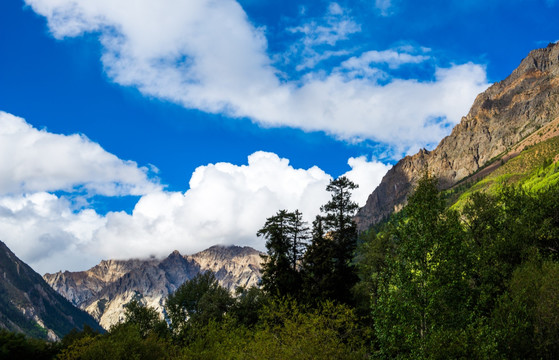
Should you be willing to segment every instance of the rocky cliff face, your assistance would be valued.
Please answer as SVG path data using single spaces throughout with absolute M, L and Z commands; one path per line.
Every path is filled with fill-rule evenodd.
M 451 134 L 443 139 L 433 151 L 422 150 L 413 156 L 408 156 L 399 161 L 385 176 L 379 185 L 369 197 L 365 206 L 358 211 L 356 218 L 359 230 L 364 230 L 381 221 L 392 213 L 401 209 L 405 203 L 416 182 L 426 171 L 438 178 L 440 187 L 446 189 L 474 173 L 495 157 L 508 154 L 507 158 L 513 157 L 518 144 L 531 134 L 559 118 L 559 44 L 550 44 L 547 48 L 533 50 L 506 79 L 494 84 L 476 98 L 470 111 L 453 130 Z
M 260 252 L 248 247 L 228 247 L 214 246 L 195 255 L 185 256 L 176 251 L 163 260 L 152 259 L 144 260 L 107 260 L 86 271 L 80 272 L 60 272 L 53 274 L 45 274 L 44 279 L 57 291 L 75 305 L 91 314 L 106 329 L 123 319 L 124 306 L 133 299 L 141 300 L 144 304 L 154 307 L 162 314 L 165 298 L 183 283 L 201 272 L 212 270 L 221 285 L 233 292 L 237 286 L 248 286 L 256 285 L 260 279 Z
M 75 307 L 51 288 L 41 277 L 26 264 L 16 257 L 4 243 L 0 241 L 0 327 L 12 331 L 21 332 L 29 336 L 51 340 L 58 340 L 74 328 L 81 329 L 85 323 L 95 329 L 100 329 L 98 324 L 91 316 Z

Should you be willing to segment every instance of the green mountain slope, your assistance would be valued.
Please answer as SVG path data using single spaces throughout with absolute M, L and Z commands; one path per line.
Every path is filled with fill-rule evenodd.
M 494 194 L 507 185 L 513 185 L 520 186 L 525 190 L 529 192 L 535 192 L 559 182 L 559 137 L 556 136 L 541 142 L 525 146 L 519 154 L 505 162 L 503 155 L 492 160 L 497 165 L 495 169 L 484 177 L 477 178 L 475 174 L 445 192 L 449 203 L 456 209 L 462 208 L 467 198 L 475 192 L 488 192 Z

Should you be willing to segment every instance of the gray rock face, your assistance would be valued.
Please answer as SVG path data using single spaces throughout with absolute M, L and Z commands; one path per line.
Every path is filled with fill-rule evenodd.
M 413 156 L 407 156 L 398 162 L 385 176 L 379 185 L 369 197 L 365 206 L 359 210 L 355 218 L 360 231 L 365 230 L 402 208 L 414 186 L 426 171 L 439 179 L 440 189 L 446 189 L 472 174 L 496 157 L 511 150 L 523 139 L 559 117 L 559 44 L 551 44 L 546 48 L 533 50 L 505 80 L 494 84 L 476 98 L 470 111 L 453 130 L 451 134 L 443 139 L 433 151 L 422 150 Z
M 221 285 L 233 292 L 237 286 L 248 286 L 256 285 L 260 279 L 261 260 L 259 252 L 251 248 L 234 246 L 228 247 L 215 246 L 193 255 L 183 256 L 176 250 L 163 260 L 150 259 L 144 260 L 107 260 L 86 271 L 78 272 L 60 272 L 53 274 L 45 274 L 44 279 L 58 292 L 75 305 L 91 314 L 106 329 L 122 320 L 124 313 L 124 305 L 135 299 L 155 308 L 162 314 L 165 298 L 187 280 L 191 279 L 199 273 L 210 270 L 214 272 Z
M 95 329 L 100 329 L 96 321 L 88 314 L 74 306 L 50 287 L 39 274 L 18 258 L 4 243 L 0 241 L 0 328 L 23 333 L 29 336 L 55 341 L 61 338 L 74 328 L 81 329 L 85 323 Z

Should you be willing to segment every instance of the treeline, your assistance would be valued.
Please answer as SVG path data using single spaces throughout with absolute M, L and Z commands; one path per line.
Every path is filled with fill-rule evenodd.
M 504 187 L 496 195 L 474 193 L 460 212 L 448 209 L 442 196 L 437 190 L 435 179 L 424 177 L 411 197 L 405 209 L 376 233 L 369 233 L 360 250 L 359 262 L 364 286 L 370 296 L 375 333 L 374 354 L 381 358 L 413 358 L 444 359 L 466 358 L 483 359 L 556 359 L 559 352 L 559 183 L 531 195 L 518 187 Z
M 357 206 L 349 197 L 355 185 L 343 177 L 331 182 L 327 189 L 332 196 L 309 227 L 299 211 L 281 210 L 267 220 L 257 234 L 266 240 L 266 253 L 261 288 L 239 289 L 234 296 L 220 286 L 211 272 L 201 274 L 181 286 L 165 302 L 165 319 L 161 319 L 154 309 L 142 306 L 140 299 L 127 305 L 124 321 L 102 335 L 89 329 L 71 332 L 59 343 L 48 344 L 6 332 L 0 332 L 0 357 L 9 358 L 34 350 L 34 358 L 83 359 L 347 359 L 391 358 L 412 359 L 556 359 L 559 355 L 559 183 L 532 194 L 519 188 L 505 187 L 495 195 L 474 193 L 462 210 L 450 210 L 437 189 L 436 180 L 425 175 L 404 209 L 378 228 L 359 235 L 352 219 Z

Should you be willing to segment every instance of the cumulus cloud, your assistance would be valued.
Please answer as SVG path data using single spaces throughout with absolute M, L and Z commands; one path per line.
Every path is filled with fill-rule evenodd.
M 124 161 L 107 152 L 100 146 L 81 135 L 61 135 L 35 129 L 23 119 L 4 112 L 0 111 L 0 174 L 9 174 L 9 176 L 0 176 L 0 195 L 62 190 L 70 191 L 78 187 L 85 189 L 89 193 L 109 196 L 124 195 L 140 195 L 152 192 L 161 187 L 155 181 L 149 178 L 147 168 L 139 167 L 132 161 Z
M 344 174 L 350 180 L 359 185 L 359 188 L 355 189 L 352 194 L 352 198 L 361 207 L 365 205 L 368 197 L 372 192 L 380 183 L 383 177 L 391 167 L 391 166 L 378 161 L 368 161 L 365 156 L 348 159 L 348 164 L 352 169 Z
M 1 238 L 15 254 L 41 273 L 61 269 L 82 269 L 85 264 L 92 264 L 98 260 L 98 254 L 84 251 L 84 246 L 91 243 L 95 231 L 104 226 L 106 220 L 91 209 L 85 209 L 79 212 L 71 211 L 71 205 L 67 200 L 45 192 L 21 195 L 0 196 L 0 230 Z
M 248 164 L 240 166 L 228 163 L 211 164 L 197 168 L 190 180 L 190 189 L 184 193 L 174 192 L 157 192 L 142 197 L 136 205 L 131 215 L 120 213 L 108 214 L 107 225 L 97 233 L 102 248 L 107 250 L 106 256 L 117 254 L 121 256 L 139 256 L 148 254 L 165 255 L 175 248 L 187 253 L 201 250 L 215 244 L 241 244 L 263 249 L 264 245 L 262 240 L 256 238 L 256 232 L 263 224 L 266 218 L 272 215 L 280 209 L 299 210 L 310 220 L 318 213 L 318 209 L 328 198 L 325 188 L 331 177 L 318 168 L 296 169 L 290 166 L 288 160 L 279 158 L 275 153 L 257 152 L 248 157 Z
M 156 256 L 162 257 L 177 249 L 184 253 L 192 253 L 216 244 L 249 245 L 264 251 L 264 241 L 256 237 L 256 232 L 263 224 L 266 218 L 283 209 L 302 211 L 308 221 L 312 220 L 330 196 L 325 189 L 332 177 L 316 166 L 306 169 L 298 169 L 291 166 L 288 160 L 270 152 L 255 152 L 249 156 L 247 164 L 216 163 L 198 167 L 191 176 L 189 189 L 184 192 L 169 192 L 157 186 L 150 187 L 148 192 L 142 195 L 131 213 L 112 212 L 102 215 L 89 208 L 75 209 L 72 203 L 65 198 L 39 189 L 31 194 L 32 187 L 23 187 L 19 193 L 0 193 L 0 233 L 3 239 L 16 254 L 41 273 L 61 270 L 83 270 L 95 264 L 103 258 L 124 258 Z M 348 159 L 351 170 L 344 175 L 362 186 L 354 199 L 363 205 L 367 195 L 378 182 L 388 167 L 376 162 L 368 162 L 364 157 Z M 99 146 L 82 137 L 67 137 L 33 129 L 21 119 L 4 113 L 2 118 L 11 120 L 3 124 L 16 124 L 11 129 L 23 129 L 35 135 L 32 139 L 55 137 L 59 146 L 48 151 L 52 157 L 59 158 L 58 153 L 75 153 Z M 43 175 L 56 179 L 50 182 L 49 189 L 72 187 L 75 183 L 84 184 L 95 183 L 84 178 L 76 178 L 72 172 L 62 173 L 46 167 L 51 172 Z M 18 131 L 12 131 L 10 136 L 5 135 L 2 142 L 36 144 Z M 21 176 L 12 168 L 6 168 L 1 177 L 2 184 L 18 183 L 11 177 Z M 34 164 L 42 158 L 25 157 L 19 167 L 34 169 Z M 94 151 L 113 162 L 122 165 L 113 155 Z M 98 174 L 80 165 L 94 180 Z M 140 177 L 139 184 L 149 183 L 147 179 Z M 33 154 L 30 149 L 23 147 L 19 150 Z M 65 142 L 68 138 L 75 141 Z M 3 148 L 0 154 L 6 154 Z
M 116 2 L 112 0 L 26 0 L 33 10 L 47 18 L 49 29 L 55 37 L 61 39 L 88 33 L 96 34 L 103 47 L 102 61 L 109 77 L 118 84 L 137 87 L 144 94 L 172 101 L 187 107 L 234 117 L 246 117 L 263 126 L 288 126 L 309 131 L 322 131 L 342 139 L 369 139 L 387 144 L 406 152 L 436 141 L 449 132 L 448 124 L 456 124 L 467 112 L 476 95 L 488 86 L 484 67 L 476 64 L 459 64 L 437 69 L 430 81 L 390 78 L 380 83 L 373 77 L 357 77 L 348 72 L 341 74 L 333 69 L 314 70 L 313 66 L 327 57 L 349 55 L 351 50 L 342 48 L 325 48 L 313 55 L 312 50 L 319 46 L 332 46 L 359 30 L 359 26 L 340 5 L 331 3 L 323 19 L 306 22 L 292 28 L 293 32 L 303 35 L 299 69 L 304 70 L 298 79 L 282 80 L 269 55 L 265 30 L 253 25 L 239 3 L 233 0 L 160 0 L 129 0 Z M 362 55 L 382 57 L 391 64 L 422 60 L 418 57 L 382 51 Z M 390 2 L 382 1 L 376 4 L 383 9 L 389 9 Z

